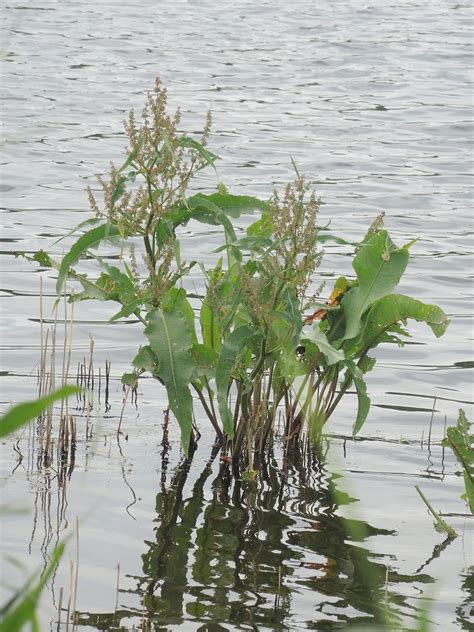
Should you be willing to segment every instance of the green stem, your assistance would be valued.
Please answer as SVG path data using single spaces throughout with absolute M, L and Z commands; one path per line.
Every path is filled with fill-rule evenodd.
M 448 525 L 434 509 L 430 503 L 417 485 L 415 488 L 431 514 L 435 520 L 436 526 L 447 534 L 448 538 L 453 539 L 459 536 L 454 529 Z

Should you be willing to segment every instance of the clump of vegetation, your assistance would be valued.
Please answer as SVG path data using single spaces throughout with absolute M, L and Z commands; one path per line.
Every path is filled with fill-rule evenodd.
M 30 624 L 33 630 L 39 630 L 38 615 L 38 602 L 42 592 L 48 581 L 56 570 L 64 550 L 65 544 L 61 542 L 54 550 L 50 561 L 39 578 L 32 576 L 5 604 L 0 607 L 0 632 L 21 632 L 26 624 Z M 41 398 L 15 405 L 0 417 L 0 439 L 10 435 L 35 418 L 55 402 L 79 392 L 78 388 L 70 386 L 63 386 L 62 388 Z
M 354 385 L 359 401 L 353 432 L 361 430 L 370 407 L 364 376 L 375 366 L 370 351 L 385 342 L 403 345 L 408 318 L 427 323 L 437 337 L 443 335 L 449 322 L 441 308 L 394 292 L 407 266 L 412 242 L 397 247 L 385 229 L 380 215 L 357 248 L 353 263 L 356 279 L 338 278 L 328 301 L 318 301 L 317 269 L 321 260 L 321 235 L 317 224 L 319 200 L 296 170 L 295 180 L 268 200 L 231 194 L 220 181 L 214 193 L 196 193 L 196 175 L 205 168 L 214 168 L 218 157 L 207 148 L 211 124 L 209 115 L 199 141 L 179 131 L 180 113 L 170 116 L 166 109 L 166 92 L 158 80 L 139 118 L 132 112 L 124 126 L 128 137 L 127 158 L 119 169 L 112 164 L 108 177 L 99 177 L 103 201 L 89 188 L 88 195 L 95 217 L 77 227 L 85 231 L 58 264 L 44 251 L 32 258 L 58 270 L 57 291 L 61 295 L 69 278 L 80 283 L 82 291 L 71 296 L 71 300 L 115 301 L 120 307 L 111 320 L 132 317 L 142 322 L 146 341 L 133 360 L 134 372 L 124 375 L 123 382 L 134 385 L 143 373 L 151 373 L 167 390 L 169 405 L 181 428 L 183 447 L 186 453 L 195 434 L 192 393 L 198 398 L 222 446 L 229 450 L 235 462 L 246 454 L 250 470 L 254 451 L 265 451 L 274 430 L 279 410 L 284 412 L 286 438 L 296 440 L 305 424 L 316 440 L 344 394 Z M 223 227 L 222 256 L 211 270 L 199 263 L 182 261 L 180 250 L 180 229 L 193 220 Z M 189 272 L 198 265 L 207 288 L 197 304 L 191 302 L 186 287 Z M 113 265 L 93 252 L 104 242 L 117 244 L 118 265 Z M 244 235 L 237 234 L 232 221 L 245 213 L 259 214 Z M 77 266 L 84 257 L 96 261 L 97 274 L 83 273 Z

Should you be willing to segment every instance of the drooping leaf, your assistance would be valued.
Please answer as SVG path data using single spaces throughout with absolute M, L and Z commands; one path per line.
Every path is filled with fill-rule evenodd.
M 159 365 L 157 374 L 165 386 L 167 393 L 169 405 L 180 426 L 182 446 L 186 455 L 188 454 L 193 416 L 193 404 L 189 385 L 193 370 L 193 357 L 192 352 L 193 338 L 187 318 L 176 308 L 167 310 L 161 308 L 149 313 L 149 323 L 145 329 L 145 334 L 149 340 L 151 349 L 157 356 Z
M 102 221 L 99 217 L 93 217 L 95 218 L 90 218 L 80 223 L 66 234 L 61 237 L 51 244 L 50 248 L 54 247 L 58 243 L 70 236 L 79 230 L 87 226 L 94 225 Z
M 228 193 L 217 192 L 204 197 L 210 201 L 221 209 L 227 215 L 234 218 L 238 218 L 243 214 L 251 213 L 258 210 L 269 213 L 271 209 L 271 205 L 267 202 L 252 196 L 233 195 Z
M 224 340 L 217 364 L 216 371 L 216 381 L 218 405 L 221 418 L 224 430 L 231 439 L 233 436 L 234 432 L 232 415 L 227 403 L 228 393 L 232 375 L 237 359 L 249 343 L 256 333 L 254 328 L 248 325 L 242 325 L 229 334 Z
M 44 410 L 56 401 L 67 397 L 80 391 L 78 387 L 66 386 L 39 399 L 18 404 L 14 406 L 4 415 L 0 419 L 0 437 L 3 437 L 15 431 L 23 425 L 39 416 Z
M 409 256 L 407 247 L 394 248 L 386 230 L 382 230 L 371 237 L 358 253 L 352 263 L 357 275 L 358 285 L 350 289 L 343 297 L 341 303 L 345 314 L 346 328 L 343 339 L 352 339 L 358 334 L 362 326 L 362 316 L 373 303 L 391 292 L 397 285 L 407 266 Z
M 416 299 L 400 294 L 389 294 L 374 303 L 365 317 L 362 328 L 358 337 L 354 342 L 354 348 L 358 350 L 366 350 L 376 345 L 381 335 L 400 322 L 410 319 L 426 323 L 432 330 L 436 337 L 442 336 L 446 330 L 449 323 L 447 316 L 439 306 L 424 303 Z
M 144 297 L 140 297 L 140 298 L 132 300 L 131 302 L 125 305 L 116 313 L 110 318 L 111 322 L 115 321 L 121 318 L 126 318 L 134 313 L 144 304 L 146 299 Z
M 60 294 L 68 275 L 69 270 L 87 251 L 87 250 L 96 246 L 104 240 L 121 235 L 119 229 L 113 224 L 106 223 L 92 229 L 79 238 L 64 257 L 61 263 L 56 286 L 57 294 Z
M 220 159 L 220 157 L 209 150 L 201 143 L 190 137 L 184 135 L 180 137 L 179 142 L 180 146 L 190 148 L 196 151 L 205 161 L 208 165 L 213 165 L 215 161 Z
M 465 486 L 465 494 L 461 497 L 467 501 L 471 512 L 474 514 L 474 435 L 471 431 L 472 424 L 468 420 L 465 414 L 464 410 L 460 409 L 456 426 L 450 426 L 446 432 L 446 437 L 443 441 L 443 445 L 451 448 L 457 459 L 462 466 Z
M 328 366 L 331 366 L 339 362 L 344 361 L 345 357 L 343 352 L 334 348 L 329 342 L 324 332 L 320 331 L 319 325 L 316 324 L 305 336 L 306 338 L 315 343 L 321 353 L 325 356 Z M 304 344 L 304 340 L 302 340 L 302 344 Z
M 356 389 L 358 400 L 358 407 L 356 420 L 353 429 L 353 434 L 355 435 L 359 432 L 366 420 L 370 407 L 370 399 L 367 394 L 366 384 L 362 372 L 358 366 L 351 360 L 346 359 L 345 364 Z

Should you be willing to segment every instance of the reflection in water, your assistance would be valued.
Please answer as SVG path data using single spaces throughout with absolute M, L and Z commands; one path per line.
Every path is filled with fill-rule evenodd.
M 299 620 L 303 629 L 338 629 L 350 622 L 369 626 L 385 621 L 389 612 L 391 619 L 416 615 L 400 594 L 390 600 L 389 608 L 384 605 L 384 585 L 405 582 L 422 594 L 421 584 L 432 582 L 432 578 L 425 574 L 406 576 L 387 571 L 385 561 L 369 553 L 361 544 L 371 535 L 392 535 L 391 531 L 374 528 L 362 521 L 340 518 L 337 505 L 352 503 L 353 499 L 336 491 L 335 476 L 329 475 L 321 465 L 314 448 L 309 447 L 293 449 L 281 465 L 274 455 L 262 467 L 258 482 L 245 483 L 233 474 L 228 463 L 218 463 L 215 454 L 195 478 L 192 460 L 184 461 L 174 470 L 168 484 L 164 475 L 156 500 L 156 527 L 152 540 L 144 543 L 143 574 L 132 578 L 136 583 L 134 590 L 121 592 L 119 600 L 134 599 L 136 607 L 121 607 L 110 613 L 80 613 L 79 623 L 101 630 L 132 629 L 166 630 L 170 626 L 204 630 L 251 629 L 288 629 Z M 298 612 L 313 613 L 309 621 L 299 617 Z M 163 451 L 163 466 L 167 465 L 166 446 Z

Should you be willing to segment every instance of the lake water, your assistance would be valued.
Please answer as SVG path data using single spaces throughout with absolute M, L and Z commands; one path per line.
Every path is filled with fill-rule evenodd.
M 113 160 L 119 163 L 125 140 L 120 123 L 130 108 L 140 108 L 157 74 L 168 88 L 170 106 L 183 108 L 183 128 L 198 132 L 208 109 L 213 111 L 214 133 L 209 146 L 220 155 L 219 176 L 233 192 L 266 196 L 292 178 L 291 155 L 323 200 L 320 221 L 348 240 L 360 238 L 374 217 L 383 209 L 388 229 L 398 243 L 418 237 L 401 291 L 441 306 L 452 321 L 447 333 L 438 341 L 422 326 L 411 327 L 416 343 L 378 351 L 378 367 L 368 380 L 373 407 L 357 443 L 350 439 L 356 399 L 349 394 L 327 427 L 333 436 L 327 466 L 304 450 L 286 464 L 278 452 L 253 489 L 228 479 L 216 459 L 210 464 L 210 437 L 206 428 L 189 470 L 180 466 L 179 435 L 170 420 L 168 448 L 162 445 L 164 393 L 148 379 L 140 387 L 137 407 L 127 406 L 122 423 L 125 435 L 118 443 L 115 434 L 122 407 L 121 378 L 143 337 L 138 325 L 106 323 L 112 312 L 107 305 L 84 303 L 76 307 L 72 367 L 88 353 L 90 336 L 94 337 L 96 371 L 108 358 L 112 363 L 109 405 L 96 401 L 91 416 L 78 414 L 78 443 L 73 474 L 36 467 L 33 434 L 24 433 L 15 447 L 7 440 L 1 447 L 1 503 L 27 513 L 2 515 L 2 553 L 21 561 L 24 569 L 2 562 L 1 604 L 26 574 L 41 566 L 57 540 L 72 534 L 60 567 L 41 604 L 41 630 L 56 630 L 60 588 L 65 606 L 70 594 L 70 561 L 76 563 L 76 516 L 79 523 L 79 570 L 75 603 L 79 630 L 253 630 L 340 629 L 354 621 L 370 629 L 371 602 L 340 516 L 366 523 L 368 534 L 358 545 L 375 575 L 387 578 L 387 593 L 395 595 L 405 630 L 415 626 L 415 611 L 426 606 L 435 630 L 474 629 L 468 615 L 473 598 L 472 522 L 460 497 L 464 487 L 453 457 L 440 447 L 445 422 L 454 423 L 460 406 L 472 417 L 472 151 L 472 7 L 470 3 L 435 0 L 397 2 L 333 1 L 190 2 L 175 0 L 45 2 L 23 1 L 2 8 L 2 126 L 1 190 L 3 217 L 1 275 L 1 406 L 35 396 L 40 344 L 39 289 L 43 277 L 45 319 L 51 318 L 55 276 L 12 256 L 15 251 L 32 252 L 48 246 L 89 215 L 84 187 Z M 418 484 L 461 536 L 445 547 L 413 486 Z M 184 249 L 208 262 L 218 241 L 218 231 L 192 227 Z M 320 272 L 324 279 L 351 272 L 348 248 L 328 245 Z M 359 501 L 335 508 L 329 491 L 335 483 Z M 434 406 L 430 447 L 426 444 Z M 345 477 L 336 481 L 329 472 L 341 472 Z M 52 249 L 61 256 L 62 243 Z

